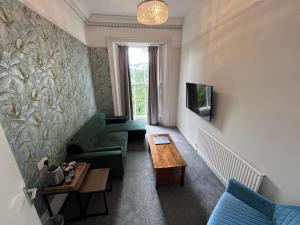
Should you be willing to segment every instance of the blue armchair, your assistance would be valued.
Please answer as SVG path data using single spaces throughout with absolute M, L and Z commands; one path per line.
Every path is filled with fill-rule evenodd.
M 219 201 L 212 214 L 208 222 L 208 225 L 300 225 L 300 207 L 294 206 L 277 205 L 269 201 L 269 200 L 240 183 L 233 179 L 229 181 L 229 185 Z

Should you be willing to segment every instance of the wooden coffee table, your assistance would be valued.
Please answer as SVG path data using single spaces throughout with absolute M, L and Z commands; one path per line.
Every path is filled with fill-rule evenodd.
M 149 149 L 151 157 L 156 178 L 156 186 L 164 184 L 170 184 L 179 182 L 182 186 L 184 185 L 185 169 L 187 165 L 185 161 L 178 150 L 170 135 L 168 134 L 148 134 Z M 159 145 L 155 144 L 155 136 L 166 136 L 170 139 L 170 144 L 161 144 Z

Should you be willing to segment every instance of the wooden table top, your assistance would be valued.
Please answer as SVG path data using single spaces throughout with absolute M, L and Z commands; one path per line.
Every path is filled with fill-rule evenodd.
M 105 191 L 109 173 L 109 168 L 101 168 L 99 169 L 91 169 L 86 176 L 86 178 L 84 182 L 80 188 L 80 193 L 92 193 Z
M 152 160 L 155 169 L 173 168 L 180 167 L 184 167 L 187 165 L 185 161 L 178 150 L 170 135 L 168 134 L 151 134 L 147 136 L 149 137 L 148 138 Z M 169 139 L 171 143 L 170 144 L 166 144 L 156 145 L 155 142 L 155 137 L 158 136 L 167 136 Z
M 71 184 L 67 184 L 64 182 L 63 184 L 56 186 L 51 186 L 43 188 L 42 193 L 43 194 L 45 195 L 50 194 L 56 194 L 74 192 L 79 191 L 80 188 L 85 178 L 90 166 L 90 163 L 86 163 L 85 162 L 81 163 L 77 163 L 77 166 L 75 170 L 75 176 Z

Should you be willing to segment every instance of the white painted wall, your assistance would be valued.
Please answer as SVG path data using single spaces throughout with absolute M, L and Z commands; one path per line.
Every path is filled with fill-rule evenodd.
M 299 0 L 269 0 L 259 1 L 249 0 L 237 1 L 207 0 L 200 3 L 184 21 L 182 48 L 180 85 L 178 105 L 178 126 L 181 131 L 191 142 L 196 143 L 197 132 L 199 127 L 203 127 L 265 174 L 267 179 L 262 188 L 262 193 L 278 203 L 300 204 L 300 181 L 299 177 L 300 165 L 300 106 L 299 102 L 300 90 L 300 50 L 300 7 Z M 205 83 L 213 85 L 215 90 L 215 111 L 214 120 L 211 124 L 206 122 L 185 107 L 185 82 Z
M 87 44 L 86 35 L 86 30 L 85 32 L 86 27 L 84 23 L 74 12 L 67 4 L 64 0 L 49 0 L 45 1 L 37 0 L 18 0 L 22 3 L 50 21 L 65 31 L 85 44 Z
M 1 125 L 0 123 L 0 145 L 1 149 L 0 166 L 0 175 L 1 179 L 0 188 L 0 224 L 7 225 L 41 225 L 41 223 L 34 206 L 30 207 L 25 200 L 25 197 L 22 191 L 21 187 L 24 186 L 24 182 L 7 140 Z

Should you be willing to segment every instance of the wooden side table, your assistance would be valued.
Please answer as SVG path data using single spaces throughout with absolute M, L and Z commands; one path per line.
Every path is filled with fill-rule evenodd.
M 106 196 L 105 192 L 112 191 L 112 184 L 108 178 L 109 172 L 109 168 L 93 169 L 90 170 L 90 163 L 78 163 L 77 167 L 75 171 L 75 177 L 70 185 L 65 183 L 61 185 L 53 187 L 47 187 L 42 190 L 42 194 L 46 203 L 47 208 L 50 216 L 53 216 L 53 212 L 49 203 L 48 196 L 52 195 L 61 194 L 72 194 L 72 193 L 76 194 L 77 199 L 80 211 L 80 217 L 69 220 L 70 221 L 82 220 L 88 217 L 93 216 L 106 215 L 108 214 L 108 210 Z M 104 199 L 105 211 L 100 213 L 86 214 L 86 210 L 88 206 L 92 193 L 102 193 Z M 88 201 L 84 207 L 81 200 L 81 194 L 88 194 Z M 106 188 L 108 182 L 109 184 L 109 188 Z
M 106 192 L 108 192 L 112 191 L 112 185 L 110 181 L 108 178 L 109 172 L 109 168 L 104 168 L 100 169 L 95 169 L 89 170 L 89 171 L 85 180 L 83 184 L 80 189 L 80 193 L 82 194 L 86 194 L 88 195 L 88 199 L 86 204 L 83 209 L 85 217 L 90 217 L 102 215 L 108 215 L 108 209 L 107 205 Z M 105 211 L 103 212 L 89 214 L 85 214 L 92 195 L 97 193 L 102 193 L 104 201 Z M 110 186 L 107 190 L 107 181 L 109 181 L 109 186 Z

